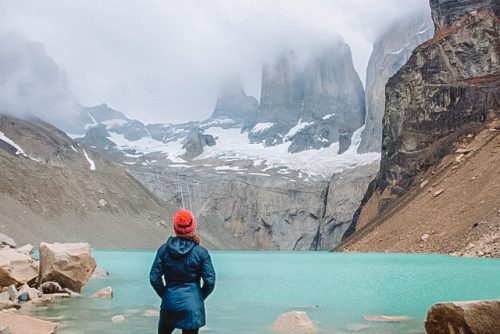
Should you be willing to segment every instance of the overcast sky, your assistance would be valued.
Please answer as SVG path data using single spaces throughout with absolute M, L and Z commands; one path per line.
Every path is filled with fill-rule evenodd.
M 339 34 L 351 46 L 356 70 L 364 83 L 366 67 L 374 39 L 394 20 L 429 7 L 427 0 L 190 0 L 0 0 L 0 31 L 14 31 L 31 40 L 42 42 L 50 56 L 67 72 L 71 88 L 80 102 L 89 106 L 105 102 L 133 118 L 146 122 L 177 122 L 207 118 L 213 110 L 218 87 L 225 77 L 238 73 L 248 94 L 259 97 L 261 66 L 287 48 L 293 48 L 304 57 Z

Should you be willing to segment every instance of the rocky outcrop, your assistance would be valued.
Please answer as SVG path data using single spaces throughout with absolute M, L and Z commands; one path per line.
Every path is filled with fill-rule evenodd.
M 360 127 L 364 121 L 364 97 L 362 84 L 352 64 L 352 58 L 349 46 L 341 41 L 336 41 L 309 60 L 305 64 L 301 64 L 293 51 L 280 57 L 274 65 L 268 65 L 264 67 L 262 77 L 261 99 L 259 108 L 253 121 L 248 127 L 250 140 L 254 142 L 263 142 L 268 146 L 290 141 L 289 152 L 298 152 L 309 149 L 316 149 L 329 146 L 332 142 L 337 142 L 341 133 L 352 132 Z
M 365 92 L 366 110 L 365 127 L 363 131 L 361 143 L 358 149 L 358 153 L 375 152 L 380 152 L 382 139 L 382 120 L 384 115 L 385 103 L 385 87 L 388 81 L 407 61 L 416 47 L 431 38 L 433 34 L 433 24 L 429 12 L 425 12 L 417 15 L 413 14 L 409 17 L 404 18 L 390 26 L 375 42 L 370 57 L 366 73 L 366 88 Z
M 214 146 L 216 143 L 215 139 L 210 135 L 200 133 L 199 130 L 195 130 L 194 132 L 189 135 L 186 139 L 185 143 L 183 144 L 183 148 L 186 152 L 182 157 L 187 160 L 190 160 L 200 155 L 203 151 L 203 147 L 208 146 Z
M 258 100 L 251 96 L 247 96 L 238 77 L 234 77 L 224 84 L 220 90 L 214 110 L 211 119 L 222 118 L 228 118 L 240 122 L 244 122 L 253 116 L 259 105 Z
M 390 79 L 386 87 L 386 106 L 384 120 L 381 171 L 365 196 L 362 206 L 355 216 L 356 223 L 362 216 L 368 230 L 370 225 L 393 219 L 387 215 L 393 210 L 399 210 L 407 203 L 397 201 L 411 189 L 416 189 L 422 180 L 445 170 L 437 170 L 438 164 L 445 156 L 450 156 L 454 147 L 471 138 L 500 114 L 500 50 L 498 2 L 490 1 L 431 1 L 431 8 L 436 30 L 432 39 L 419 46 L 398 73 Z M 448 196 L 446 191 L 433 197 L 435 203 Z M 460 164 L 465 155 L 451 158 Z M 460 196 L 456 196 L 447 204 L 448 208 Z M 479 152 L 483 159 L 489 159 L 490 155 Z M 452 176 L 442 177 L 443 184 Z M 472 205 L 468 194 L 466 205 Z M 494 138 L 495 130 L 487 131 Z M 442 167 L 449 166 L 450 162 L 443 162 Z M 436 188 L 431 190 L 433 194 L 441 189 Z M 447 219 L 454 212 L 448 211 Z M 451 171 L 458 171 L 456 166 Z M 408 206 L 404 211 L 411 211 Z M 486 170 L 489 166 L 481 166 Z M 460 194 L 457 190 L 452 193 Z
M 272 324 L 272 329 L 279 332 L 294 333 L 318 333 L 318 328 L 314 322 L 309 318 L 306 312 L 296 311 L 292 311 L 280 315 L 276 321 Z
M 500 300 L 494 300 L 492 301 L 482 301 L 454 302 L 440 303 L 434 304 L 428 312 L 427 319 L 425 322 L 425 327 L 427 334 L 459 333 L 476 334 L 493 334 L 500 333 Z
M 76 292 L 80 292 L 81 288 L 90 278 L 96 267 L 95 259 L 92 257 L 89 244 L 82 243 L 50 244 L 41 242 L 40 247 L 40 270 L 38 278 L 39 284 L 50 281 L 54 281 L 60 284 L 62 288 L 68 288 Z
M 498 2 L 488 2 L 492 5 L 478 9 L 476 1 L 459 1 L 460 5 L 449 6 L 450 1 L 431 1 L 432 13 L 436 26 L 435 36 L 417 49 L 409 60 L 396 76 L 392 77 L 386 87 L 387 96 L 384 120 L 382 160 L 379 181 L 379 191 L 390 185 L 393 194 L 401 194 L 414 184 L 416 174 L 439 161 L 445 155 L 450 153 L 451 145 L 460 135 L 483 126 L 484 122 L 500 114 L 500 40 L 498 30 L 498 17 L 493 9 L 499 6 Z M 463 13 L 460 19 L 449 23 L 448 17 L 458 18 L 458 12 Z
M 7 287 L 13 284 L 19 286 L 29 283 L 34 283 L 38 275 L 38 264 L 29 256 L 12 249 L 0 249 L 0 287 Z

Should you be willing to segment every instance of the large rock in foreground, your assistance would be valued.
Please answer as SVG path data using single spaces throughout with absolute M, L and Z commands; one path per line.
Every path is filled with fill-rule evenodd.
M 91 253 L 90 246 L 86 243 L 69 243 L 61 244 L 57 243 L 51 244 L 42 242 L 40 245 L 40 264 L 39 283 L 50 281 L 54 281 L 60 284 L 63 288 L 67 288 L 73 291 L 80 292 L 82 287 L 90 278 L 96 267 L 96 262 Z
M 278 318 L 272 325 L 273 330 L 281 332 L 309 333 L 316 333 L 318 329 L 316 325 L 312 322 L 305 312 L 295 311 L 291 311 L 293 312 L 288 312 L 281 315 Z
M 13 314 L 5 313 L 0 313 L 0 323 L 4 326 L 9 327 L 12 334 L 50 334 L 55 333 L 56 326 L 50 322 L 41 320 L 24 315 Z
M 471 334 L 495 334 L 500 333 L 500 300 L 492 301 L 449 302 L 445 303 L 436 303 L 428 312 L 427 319 L 425 323 L 425 327 L 428 334 L 452 334 L 456 333 Z
M 35 281 L 38 275 L 38 264 L 29 256 L 12 249 L 0 249 L 0 287 L 6 287 L 14 284 L 18 286 Z

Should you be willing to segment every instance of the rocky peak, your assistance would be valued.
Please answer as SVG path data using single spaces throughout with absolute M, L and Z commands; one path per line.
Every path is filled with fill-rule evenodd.
M 385 87 L 387 82 L 407 61 L 416 47 L 431 38 L 433 33 L 433 24 L 429 12 L 427 12 L 403 18 L 392 25 L 375 41 L 367 68 L 365 97 L 366 101 L 366 111 L 365 128 L 362 134 L 361 143 L 358 149 L 358 153 L 376 152 L 380 152 L 381 148 L 382 134 L 382 119 L 384 114 L 385 104 Z
M 238 121 L 244 121 L 253 116 L 259 105 L 258 100 L 251 96 L 247 96 L 238 77 L 234 77 L 229 80 L 221 87 L 214 111 L 211 117 L 212 119 L 219 118 L 229 118 Z
M 338 141 L 341 133 L 352 132 L 361 126 L 364 121 L 364 97 L 362 84 L 352 64 L 352 58 L 349 46 L 344 42 L 336 40 L 305 62 L 299 63 L 296 54 L 291 51 L 281 57 L 272 65 L 265 66 L 263 70 L 262 83 L 261 103 L 252 124 L 249 128 L 249 139 L 254 142 L 263 142 L 268 146 L 290 141 L 289 152 L 295 152 L 326 147 Z

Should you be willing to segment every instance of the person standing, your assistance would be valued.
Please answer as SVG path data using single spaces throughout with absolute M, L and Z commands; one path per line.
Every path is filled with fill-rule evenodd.
M 214 291 L 216 276 L 208 250 L 200 245 L 200 239 L 196 236 L 197 222 L 191 213 L 186 210 L 180 210 L 174 215 L 173 226 L 176 236 L 168 239 L 158 250 L 150 271 L 150 283 L 158 295 L 162 300 L 158 328 L 158 334 L 170 334 L 177 328 L 182 330 L 182 334 L 194 334 L 198 333 L 199 328 L 204 326 L 206 322 L 204 300 Z

